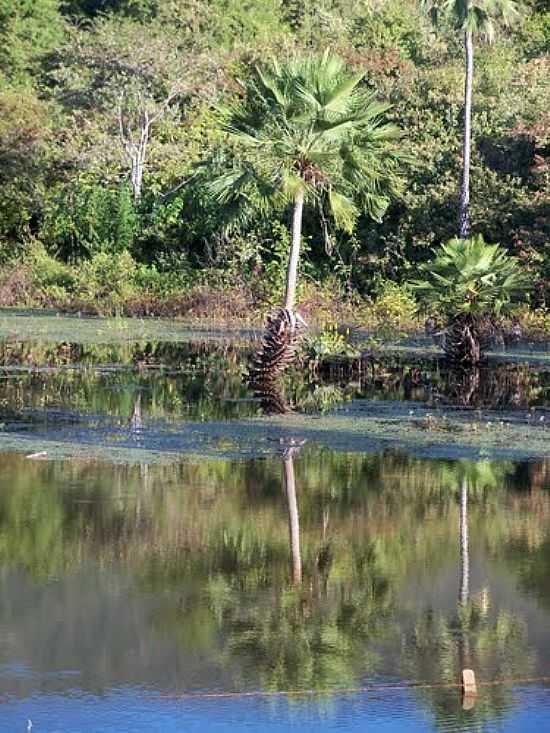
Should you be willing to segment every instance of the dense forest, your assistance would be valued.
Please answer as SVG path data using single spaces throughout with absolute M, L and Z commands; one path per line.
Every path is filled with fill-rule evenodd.
M 252 97 L 266 65 L 294 58 L 326 58 L 327 51 L 338 59 L 395 133 L 377 174 L 384 183 L 381 203 L 367 191 L 359 209 L 334 191 L 330 205 L 304 206 L 298 300 L 318 302 L 389 298 L 410 309 L 414 297 L 407 285 L 433 256 L 433 247 L 457 236 L 461 184 L 464 107 L 464 35 L 445 13 L 437 19 L 416 0 L 0 0 L 0 301 L 5 305 L 46 305 L 86 310 L 167 313 L 228 309 L 234 315 L 264 314 L 266 304 L 282 302 L 294 209 L 287 196 L 278 197 L 243 189 L 239 200 L 224 195 L 218 182 L 230 180 L 244 160 L 237 139 L 228 132 L 228 111 Z M 520 4 L 514 23 L 494 23 L 490 32 L 476 36 L 473 85 L 470 232 L 502 246 L 520 262 L 532 285 L 531 306 L 544 307 L 550 296 L 550 10 L 547 0 Z

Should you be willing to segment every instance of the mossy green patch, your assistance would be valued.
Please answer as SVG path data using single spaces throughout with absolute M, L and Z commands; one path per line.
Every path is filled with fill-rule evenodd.
M 0 309 L 0 338 L 18 341 L 38 341 L 80 343 L 86 344 L 121 343 L 132 341 L 155 341 L 188 342 L 216 341 L 249 342 L 254 338 L 256 332 L 252 329 L 242 328 L 227 328 L 212 324 L 196 326 L 183 321 L 153 318 L 137 318 L 99 317 L 72 315 L 61 315 L 54 311 L 23 309 Z
M 545 425 L 544 414 L 522 421 L 512 413 L 476 413 L 461 411 L 428 413 L 425 409 L 411 403 L 382 403 L 357 401 L 346 408 L 328 415 L 318 416 L 294 414 L 284 416 L 208 422 L 179 422 L 168 425 L 145 424 L 138 438 L 107 430 L 80 428 L 74 432 L 49 431 L 41 434 L 30 432 L 24 435 L 7 432 L 0 433 L 0 450 L 16 450 L 30 453 L 45 451 L 49 457 L 93 457 L 118 462 L 137 463 L 168 462 L 205 457 L 240 459 L 278 454 L 291 442 L 306 442 L 340 451 L 373 453 L 388 450 L 398 450 L 429 458 L 449 458 L 526 460 L 550 457 L 550 428 Z

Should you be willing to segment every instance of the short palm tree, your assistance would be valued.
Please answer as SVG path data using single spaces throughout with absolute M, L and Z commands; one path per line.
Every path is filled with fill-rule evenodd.
M 443 346 L 448 357 L 455 363 L 467 366 L 478 364 L 494 333 L 497 320 L 525 293 L 528 284 L 526 275 L 521 272 L 517 259 L 508 255 L 502 247 L 485 243 L 480 235 L 469 240 L 455 239 L 437 249 L 435 259 L 420 267 L 425 279 L 413 282 L 412 287 L 431 312 L 443 317 L 445 321 L 445 335 Z
M 470 236 L 470 170 L 471 148 L 471 123 L 474 63 L 474 38 L 479 37 L 489 42 L 495 38 L 497 25 L 510 26 L 519 15 L 520 3 L 516 0 L 424 0 L 424 4 L 429 10 L 435 22 L 441 17 L 449 20 L 453 27 L 464 35 L 465 57 L 464 118 L 463 151 L 463 165 L 459 209 L 459 237 L 464 240 Z
M 294 57 L 284 63 L 273 61 L 264 68 L 258 69 L 244 85 L 242 97 L 226 110 L 225 129 L 235 145 L 235 160 L 230 168 L 211 182 L 209 189 L 221 204 L 232 210 L 265 214 L 292 206 L 292 239 L 288 259 L 283 307 L 269 317 L 261 351 L 256 358 L 251 373 L 251 382 L 260 391 L 268 392 L 292 357 L 299 330 L 305 325 L 295 309 L 297 279 L 302 230 L 303 206 L 309 205 L 329 214 L 337 228 L 351 233 L 360 214 L 366 213 L 379 222 L 399 187 L 398 155 L 393 144 L 400 134 L 398 128 L 387 121 L 388 105 L 377 101 L 360 85 L 365 73 L 351 73 L 339 58 L 327 52 L 321 56 Z

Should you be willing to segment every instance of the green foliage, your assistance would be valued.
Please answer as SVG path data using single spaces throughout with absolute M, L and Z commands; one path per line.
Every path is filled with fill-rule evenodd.
M 400 57 L 407 59 L 421 59 L 427 51 L 427 33 L 417 8 L 413 6 L 392 0 L 368 9 L 365 13 L 353 18 L 351 22 L 351 33 L 355 44 L 360 49 L 375 51 L 391 54 L 397 51 Z
M 342 387 L 335 385 L 315 385 L 312 389 L 308 389 L 298 394 L 295 403 L 295 408 L 302 412 L 319 412 L 323 413 L 335 408 L 338 405 L 351 398 Z
M 137 267 L 136 263 L 128 252 L 122 252 L 118 254 L 113 254 L 105 252 L 98 252 L 90 260 L 83 262 L 78 271 L 78 294 L 85 301 L 105 304 L 106 309 L 113 311 L 122 304 L 123 300 L 131 296 L 134 292 L 134 279 L 136 275 Z
M 128 185 L 124 182 L 116 188 L 109 188 L 94 181 L 83 181 L 78 185 L 69 187 L 59 186 L 49 201 L 40 235 L 44 241 L 67 257 L 93 256 L 98 253 L 109 253 L 118 254 L 132 247 L 138 226 L 138 216 Z
M 539 13 L 532 13 L 526 16 L 518 32 L 525 54 L 529 57 L 536 57 L 545 54 L 550 54 L 550 9 Z
M 51 162 L 47 148 L 51 132 L 51 107 L 42 100 L 30 89 L 11 89 L 7 87 L 0 92 L 0 233 L 1 259 L 5 260 L 14 254 L 14 244 L 21 246 L 28 237 L 29 225 L 39 212 L 43 189 Z M 0 74 L 0 85 L 3 80 Z
M 53 48 L 62 41 L 64 28 L 59 10 L 60 0 L 0 0 L 0 71 L 18 82 L 27 81 L 29 73 L 36 72 L 41 55 Z
M 374 296 L 380 281 L 406 282 L 429 257 L 431 248 L 455 235 L 460 163 L 463 65 L 460 34 L 450 19 L 441 17 L 437 34 L 415 0 L 357 3 L 350 0 L 266 0 L 244 3 L 233 0 L 68 0 L 0 1 L 0 264 L 4 269 L 21 260 L 37 237 L 58 260 L 72 262 L 102 252 L 130 250 L 140 267 L 137 290 L 171 293 L 188 281 L 228 288 L 244 282 L 259 302 L 274 303 L 281 299 L 288 247 L 288 204 L 297 177 L 288 145 L 300 132 L 298 112 L 272 105 L 273 67 L 266 76 L 266 58 L 316 58 L 329 46 L 341 60 L 346 77 L 360 79 L 349 97 L 364 101 L 376 93 L 383 121 L 405 131 L 404 139 L 383 143 L 384 150 L 405 153 L 399 168 L 407 182 L 397 199 L 387 187 L 385 166 L 363 158 L 375 196 L 356 190 L 341 162 L 339 141 L 311 150 L 323 158 L 309 161 L 327 176 L 306 186 L 309 202 L 304 215 L 303 293 L 312 300 L 313 283 L 347 296 Z M 550 179 L 548 175 L 550 128 L 549 12 L 546 3 L 531 3 L 511 29 L 497 35 L 492 45 L 477 45 L 474 89 L 471 212 L 473 232 L 504 243 L 531 276 L 539 305 L 550 303 Z M 124 110 L 138 134 L 139 114 L 157 109 L 177 81 L 182 93 L 155 127 L 148 147 L 142 201 L 136 209 L 125 188 L 129 170 L 119 138 L 118 105 L 124 91 Z M 259 149 L 220 130 L 220 110 L 246 108 L 254 139 L 278 146 L 259 162 Z M 214 172 L 224 177 L 246 169 L 241 190 L 221 204 L 205 193 L 204 183 L 212 176 L 196 163 L 212 159 Z M 287 140 L 280 130 L 283 110 L 292 123 Z M 229 222 L 241 226 L 230 235 L 221 234 Z M 323 130 L 327 140 L 337 131 Z
M 359 352 L 356 345 L 351 341 L 349 329 L 340 329 L 337 324 L 325 324 L 318 333 L 309 337 L 304 341 L 303 348 L 303 356 L 310 364 L 314 365 L 325 359 L 332 357 L 349 357 L 353 358 L 359 356 Z
M 399 285 L 390 281 L 383 281 L 378 284 L 375 293 L 374 302 L 368 306 L 364 317 L 367 325 L 375 330 L 378 337 L 394 339 L 418 328 L 418 321 L 417 317 L 418 305 L 408 285 Z
M 523 297 L 529 285 L 528 277 L 520 270 L 518 260 L 510 256 L 498 245 L 486 244 L 480 235 L 466 241 L 455 238 L 435 252 L 435 259 L 420 268 L 426 279 L 412 282 L 412 287 L 426 306 L 435 313 L 450 317 L 460 314 L 466 314 L 474 318 L 480 318 L 487 315 L 498 317 L 508 311 L 514 302 Z
M 29 268 L 34 284 L 38 290 L 46 294 L 62 294 L 73 292 L 76 284 L 76 274 L 69 266 L 53 257 L 47 252 L 42 243 L 34 241 L 26 252 L 25 261 Z
M 158 4 L 158 0 L 64 0 L 62 3 L 62 9 L 64 13 L 72 17 L 86 16 L 87 17 L 94 17 L 106 13 L 113 12 L 143 20 L 152 17 L 155 13 Z

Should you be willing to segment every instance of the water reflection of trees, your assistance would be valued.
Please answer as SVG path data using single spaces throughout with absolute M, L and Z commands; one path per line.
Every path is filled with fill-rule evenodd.
M 420 614 L 413 631 L 408 637 L 405 654 L 407 667 L 412 675 L 418 669 L 436 675 L 435 679 L 452 684 L 459 680 L 461 669 L 473 668 L 479 680 L 509 680 L 533 675 L 533 657 L 527 653 L 526 622 L 516 614 L 506 609 L 491 609 L 491 589 L 483 584 L 472 593 L 471 576 L 470 510 L 472 502 L 483 504 L 486 491 L 495 492 L 501 498 L 501 487 L 512 466 L 485 462 L 476 463 L 460 461 L 455 464 L 451 483 L 458 494 L 459 511 L 458 526 L 458 587 L 456 607 L 448 612 L 434 613 L 431 608 Z M 455 715 L 457 722 L 470 724 L 500 717 L 508 706 L 509 688 L 506 684 L 485 688 L 478 700 L 466 699 L 463 710 L 457 709 Z M 449 713 L 449 692 L 434 687 L 419 693 L 443 724 Z M 488 516 L 488 527 L 491 531 L 491 522 Z
M 172 420 L 184 417 L 203 420 L 250 416 L 258 412 L 260 405 L 252 400 L 243 379 L 246 369 L 247 351 L 233 344 L 149 342 L 132 342 L 121 344 L 52 344 L 36 342 L 7 342 L 0 345 L 0 361 L 10 378 L 0 381 L 0 416 L 14 420 L 24 414 L 26 419 L 39 419 L 44 410 L 79 412 L 124 420 L 132 411 L 136 395 L 140 393 L 143 418 Z M 434 360 L 410 360 L 388 356 L 369 363 L 371 368 L 360 370 L 357 374 L 339 370 L 319 374 L 295 369 L 285 382 L 284 393 L 271 395 L 271 408 L 268 395 L 264 395 L 264 410 L 278 412 L 277 403 L 286 399 L 307 409 L 325 408 L 342 399 L 358 396 L 395 400 L 416 400 L 436 404 L 483 408 L 510 409 L 547 405 L 550 392 L 550 371 L 519 364 L 493 364 L 490 369 L 452 370 Z
M 373 364 L 373 369 L 359 375 L 358 391 L 364 396 L 398 400 L 427 401 L 432 404 L 446 404 L 489 409 L 510 409 L 527 408 L 534 405 L 547 405 L 549 392 L 549 373 L 547 369 L 539 369 L 525 364 L 509 363 L 494 363 L 489 366 L 466 369 L 457 369 L 435 360 L 388 357 Z
M 473 585 L 469 564 L 481 544 L 498 563 L 516 569 L 520 559 L 533 558 L 532 568 L 541 568 L 547 551 L 550 509 L 544 488 L 537 489 L 537 513 L 532 512 L 535 499 L 528 486 L 545 484 L 548 467 L 541 463 L 517 470 L 513 464 L 425 461 L 390 452 L 381 457 L 306 449 L 289 452 L 282 459 L 245 462 L 207 461 L 167 466 L 109 466 L 94 462 L 36 463 L 5 454 L 0 481 L 0 565 L 24 568 L 39 581 L 91 561 L 126 568 L 139 590 L 162 599 L 153 621 L 158 633 L 180 644 L 185 653 L 206 652 L 220 665 L 240 669 L 233 686 L 259 685 L 272 689 L 306 688 L 321 689 L 351 686 L 390 670 L 379 648 L 392 648 L 392 668 L 411 678 L 456 682 L 461 666 L 472 665 L 481 678 L 524 675 L 528 670 L 524 622 L 505 608 L 493 608 L 490 589 Z M 426 567 L 434 576 L 455 565 L 455 590 L 448 607 L 426 608 L 417 600 L 413 615 L 400 616 L 401 592 Z M 444 717 L 445 697 L 435 692 L 425 698 Z M 503 702 L 496 691 L 489 696 L 487 716 Z M 289 523 L 289 496 L 295 504 L 294 521 Z M 546 576 L 533 574 L 532 582 L 538 589 Z M 458 528 L 462 521 L 462 569 Z
M 538 404 L 540 400 L 544 401 L 545 388 L 542 382 L 542 375 L 525 365 L 493 365 L 489 368 L 474 368 L 466 370 L 449 370 L 446 374 L 446 379 L 441 388 L 440 398 L 461 406 L 494 409 L 504 409 L 525 408 Z
M 122 345 L 43 344 L 32 342 L 0 345 L 0 363 L 11 371 L 10 378 L 0 382 L 0 400 L 3 414 L 9 411 L 10 416 L 53 408 L 123 419 L 132 412 L 137 393 L 140 397 L 144 417 L 169 419 L 185 417 L 196 419 L 214 419 L 256 414 L 257 406 L 241 401 L 248 395 L 243 380 L 245 361 L 242 350 L 229 346 L 195 345 L 167 343 L 134 343 Z

